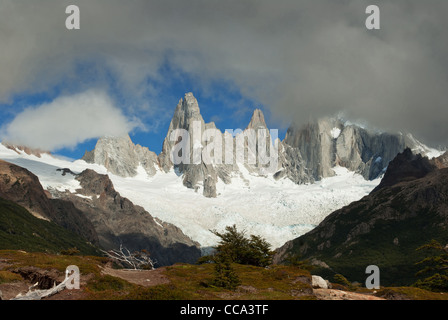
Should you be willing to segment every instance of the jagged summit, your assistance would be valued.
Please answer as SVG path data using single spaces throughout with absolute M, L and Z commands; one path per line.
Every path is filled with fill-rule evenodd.
M 98 140 L 94 150 L 86 152 L 82 158 L 82 159 L 88 163 L 94 163 L 102 165 L 109 171 L 114 174 L 125 177 L 132 177 L 137 175 L 138 168 L 142 167 L 149 176 L 153 176 L 159 168 L 159 162 L 156 154 L 147 148 L 133 143 L 129 135 L 118 137 L 103 137 Z
M 275 146 L 271 146 L 271 138 L 269 130 L 267 132 L 265 147 L 259 148 L 257 134 L 255 140 L 257 144 L 255 148 L 248 143 L 251 128 L 258 133 L 260 129 L 268 129 L 263 112 L 259 109 L 255 109 L 245 130 L 234 137 L 226 132 L 219 131 L 213 122 L 206 123 L 201 114 L 198 102 L 193 93 L 188 92 L 178 101 L 159 155 L 142 146 L 134 145 L 129 136 L 121 137 L 106 137 L 99 139 L 94 151 L 86 152 L 83 159 L 88 162 L 104 165 L 111 173 L 126 177 L 136 176 L 139 167 L 143 168 L 150 177 L 159 171 L 167 173 L 173 170 L 182 177 L 184 186 L 197 190 L 201 190 L 206 197 L 215 197 L 218 179 L 229 185 L 232 181 L 232 176 L 241 176 L 241 164 L 250 174 L 267 177 L 266 172 L 277 180 L 287 178 L 297 184 L 310 183 L 335 175 L 333 168 L 339 166 L 360 174 L 366 179 L 373 180 L 384 174 L 389 163 L 395 156 L 406 148 L 431 156 L 439 155 L 438 151 L 429 148 L 410 135 L 398 133 L 394 134 L 372 130 L 338 118 L 322 118 L 300 126 L 293 124 L 289 127 L 283 141 L 276 140 Z M 236 153 L 236 146 L 242 135 L 245 139 L 243 148 L 245 153 L 243 161 Z M 209 156 L 219 155 L 218 151 L 222 151 L 221 161 L 208 162 L 203 160 L 204 152 L 209 152 Z M 259 153 L 266 148 L 265 159 L 276 159 L 272 167 L 260 162 Z M 217 150 L 215 146 L 210 153 L 209 145 L 222 140 L 222 150 Z M 212 139 L 202 135 L 208 129 L 214 129 Z M 174 156 L 183 158 L 180 163 L 173 163 Z M 182 141 L 189 150 L 182 150 L 178 144 Z M 181 129 L 188 136 L 179 136 L 177 129 Z M 230 155 L 230 163 L 224 160 L 224 155 Z M 250 163 L 249 155 L 256 161 Z
M 262 110 L 258 109 L 255 109 L 253 113 L 249 124 L 247 127 L 247 129 L 267 129 L 267 127 Z
M 172 126 L 172 129 L 185 128 L 189 126 L 190 122 L 195 120 L 199 121 L 203 121 L 197 99 L 193 95 L 191 92 L 185 94 L 184 98 L 180 99 L 171 122 Z

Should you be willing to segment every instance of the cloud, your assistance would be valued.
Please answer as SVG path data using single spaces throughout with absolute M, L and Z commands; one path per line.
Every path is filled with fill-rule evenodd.
M 63 148 L 72 148 L 88 139 L 100 137 L 104 135 L 119 136 L 124 135 L 139 125 L 137 122 L 128 120 L 119 109 L 114 106 L 110 98 L 105 93 L 92 90 L 78 94 L 60 97 L 49 103 L 27 108 L 19 114 L 8 124 L 2 128 L 2 139 L 14 144 L 27 146 L 43 150 L 54 151 Z
M 102 87 L 115 90 L 129 102 L 125 107 L 137 112 L 144 112 L 145 101 L 153 101 L 147 114 L 158 114 L 161 103 L 155 98 L 157 89 L 186 73 L 191 80 L 189 91 L 212 90 L 214 81 L 227 83 L 248 99 L 264 104 L 278 123 L 287 123 L 292 120 L 300 124 L 311 119 L 343 112 L 348 118 L 365 119 L 374 126 L 388 130 L 412 131 L 416 136 L 433 143 L 447 143 L 448 127 L 445 123 L 448 116 L 448 43 L 446 39 L 448 2 L 440 0 L 421 1 L 417 0 L 377 1 L 381 14 L 381 30 L 365 29 L 365 10 L 371 1 L 357 0 L 332 1 L 286 0 L 277 1 L 267 0 L 156 0 L 110 1 L 94 0 L 60 1 L 53 0 L 31 1 L 2 0 L 0 15 L 0 101 L 7 101 L 17 94 L 43 92 L 63 82 L 66 90 L 74 92 L 93 87 Z M 81 12 L 81 30 L 71 31 L 65 29 L 65 7 L 69 4 L 78 4 Z M 172 113 L 174 106 L 164 106 Z M 164 71 L 169 64 L 169 74 Z M 185 92 L 179 92 L 177 99 Z

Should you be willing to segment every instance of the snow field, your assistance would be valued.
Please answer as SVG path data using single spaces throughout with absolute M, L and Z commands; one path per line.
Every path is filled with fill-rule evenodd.
M 148 176 L 143 168 L 139 168 L 137 176 L 132 178 L 124 178 L 108 173 L 117 191 L 135 204 L 143 207 L 154 217 L 177 226 L 187 235 L 205 247 L 215 246 L 218 239 L 210 230 L 223 231 L 226 226 L 236 224 L 238 230 L 244 230 L 247 235 L 254 234 L 264 237 L 274 249 L 295 238 L 311 230 L 330 213 L 367 195 L 381 180 L 367 181 L 361 176 L 341 167 L 334 168 L 336 175 L 308 185 L 296 185 L 288 179 L 279 180 L 251 175 L 244 167 L 240 166 L 241 176 L 232 177 L 232 183 L 227 185 L 220 181 L 217 185 L 217 198 L 207 198 L 202 195 L 202 187 L 196 192 L 183 186 L 182 177 L 177 175 L 173 170 L 168 173 L 159 172 L 153 177 Z M 82 160 L 73 161 L 44 154 L 40 157 L 12 151 L 0 144 L 0 158 L 26 168 L 36 175 L 45 189 L 68 190 L 73 193 L 80 187 L 78 181 L 70 174 L 63 175 L 57 168 L 68 168 L 78 174 L 88 168 L 105 175 L 108 171 L 102 166 L 87 163 Z

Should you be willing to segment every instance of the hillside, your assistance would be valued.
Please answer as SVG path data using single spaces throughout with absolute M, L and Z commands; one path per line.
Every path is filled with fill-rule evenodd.
M 276 261 L 282 261 L 288 252 L 300 254 L 305 258 L 319 262 L 320 267 L 314 271 L 329 278 L 338 273 L 342 274 L 351 281 L 364 283 L 366 278 L 365 269 L 368 265 L 376 265 L 381 269 L 381 285 L 410 285 L 417 280 L 415 273 L 422 268 L 414 264 L 423 258 L 423 253 L 415 250 L 434 239 L 443 244 L 448 243 L 448 187 L 446 183 L 448 176 L 448 168 L 438 168 L 426 158 L 413 154 L 408 148 L 392 161 L 379 186 L 367 196 L 331 214 L 312 231 L 286 244 L 277 253 Z
M 278 265 L 265 268 L 236 264 L 232 265 L 242 284 L 233 291 L 212 286 L 211 281 L 214 276 L 213 264 L 194 265 L 190 264 L 177 264 L 152 270 L 143 270 L 137 271 L 114 268 L 109 260 L 101 257 L 56 255 L 45 253 L 33 253 L 21 251 L 0 250 L 0 290 L 3 294 L 3 300 L 13 299 L 17 294 L 27 292 L 29 286 L 38 282 L 38 289 L 48 289 L 54 282 L 58 283 L 63 280 L 66 265 L 78 265 L 80 270 L 80 290 L 64 290 L 45 299 L 49 300 L 158 300 L 156 304 L 144 304 L 159 310 L 169 306 L 163 312 L 176 314 L 180 311 L 175 306 L 198 305 L 206 305 L 205 299 L 212 306 L 225 306 L 218 301 L 228 301 L 224 304 L 240 305 L 247 301 L 270 305 L 271 315 L 288 312 L 297 307 L 292 300 L 302 300 L 300 306 L 311 306 L 303 304 L 303 300 L 446 300 L 448 296 L 409 287 L 383 288 L 376 293 L 359 287 L 354 291 L 334 283 L 332 289 L 323 289 L 313 288 L 310 273 L 297 267 Z M 274 305 L 277 309 L 271 308 L 270 301 L 284 301 Z M 165 300 L 166 304 L 161 304 L 160 300 Z
M 122 245 L 132 251 L 148 250 L 159 266 L 181 262 L 194 262 L 199 258 L 201 253 L 197 243 L 193 241 L 178 228 L 170 224 L 155 219 L 141 207 L 135 205 L 129 200 L 116 191 L 112 182 L 107 175 L 101 175 L 92 170 L 85 170 L 78 174 L 66 168 L 47 166 L 51 173 L 51 178 L 71 182 L 58 188 L 54 186 L 44 189 L 38 177 L 26 168 L 4 161 L 0 159 L 0 197 L 9 200 L 22 206 L 36 217 L 53 223 L 85 239 L 99 248 L 106 250 L 118 249 Z M 4 246 L 4 250 L 17 248 Z
M 42 219 L 37 218 L 31 214 L 24 208 L 11 201 L 0 198 L 0 250 L 8 249 L 15 250 L 23 250 L 33 252 L 37 251 L 42 252 L 58 253 L 62 251 L 77 248 L 81 254 L 96 255 L 100 254 L 99 249 L 80 236 L 53 223 Z

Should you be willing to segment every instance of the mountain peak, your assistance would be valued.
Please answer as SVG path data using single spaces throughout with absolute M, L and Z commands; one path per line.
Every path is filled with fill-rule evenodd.
M 400 182 L 418 179 L 437 169 L 437 166 L 428 159 L 420 154 L 414 154 L 410 148 L 406 148 L 403 152 L 398 154 L 389 164 L 383 178 L 378 186 L 372 191 L 374 192 L 388 186 L 392 186 Z
M 266 129 L 267 127 L 262 110 L 258 109 L 255 109 L 253 112 L 250 122 L 247 128 L 248 129 L 261 129 L 259 128 Z
M 153 176 L 156 172 L 158 165 L 157 155 L 147 148 L 133 143 L 129 135 L 113 137 L 114 136 L 107 136 L 101 137 L 98 141 L 93 151 L 87 151 L 81 159 L 89 163 L 94 163 L 102 165 L 109 171 L 114 174 L 125 177 L 132 177 L 137 175 L 137 169 L 141 165 L 149 176 Z
M 184 95 L 184 97 L 179 102 L 178 107 L 178 111 L 180 111 L 185 114 L 188 118 L 196 117 L 200 116 L 200 111 L 197 99 L 194 97 L 193 93 L 189 92 Z

